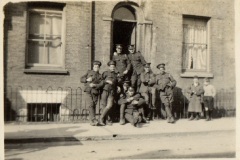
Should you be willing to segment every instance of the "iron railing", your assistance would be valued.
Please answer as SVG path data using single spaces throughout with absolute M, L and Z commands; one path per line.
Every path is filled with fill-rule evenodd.
M 4 118 L 5 122 L 11 121 L 30 122 L 65 122 L 84 121 L 88 120 L 88 116 L 89 112 L 84 97 L 85 95 L 81 87 L 75 88 L 68 87 L 66 88 L 58 87 L 54 87 L 50 86 L 46 88 L 40 86 L 35 88 L 31 86 L 27 87 L 17 86 L 19 87 L 12 87 L 10 86 L 5 88 L 4 97 Z M 224 90 L 222 89 L 217 91 L 217 94 L 214 100 L 214 113 L 213 111 L 215 117 L 222 117 L 235 116 L 235 90 Z M 183 90 L 177 87 L 174 90 L 174 101 L 172 107 L 172 112 L 176 118 L 187 118 L 188 116 L 187 110 L 188 102 L 187 93 Z M 166 118 L 166 113 L 164 107 L 161 103 L 157 95 L 157 108 L 155 112 L 155 118 Z M 115 105 L 115 121 L 118 121 L 119 108 Z M 98 118 L 101 112 L 100 106 L 100 102 L 96 107 L 96 115 Z

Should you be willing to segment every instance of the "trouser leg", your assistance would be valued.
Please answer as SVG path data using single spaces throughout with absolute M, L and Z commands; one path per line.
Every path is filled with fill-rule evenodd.
M 134 119 L 132 114 L 126 113 L 125 112 L 125 117 L 128 122 L 130 122 L 133 126 L 134 124 Z
M 122 104 L 120 107 L 120 122 L 121 126 L 123 124 L 125 124 L 125 119 L 124 115 L 126 104 Z

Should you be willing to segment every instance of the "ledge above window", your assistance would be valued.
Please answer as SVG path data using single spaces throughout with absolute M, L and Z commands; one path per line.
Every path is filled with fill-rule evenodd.
M 31 67 L 33 68 L 28 68 L 24 69 L 24 73 L 29 74 L 65 74 L 65 75 L 69 74 L 68 70 L 66 70 L 62 68 L 55 68 L 39 67 Z
M 197 72 L 191 71 L 193 72 L 189 71 L 187 72 L 183 72 L 185 73 L 180 74 L 180 77 L 185 78 L 190 78 L 195 76 L 196 75 L 199 77 L 204 77 L 213 78 L 213 73 L 209 72 Z

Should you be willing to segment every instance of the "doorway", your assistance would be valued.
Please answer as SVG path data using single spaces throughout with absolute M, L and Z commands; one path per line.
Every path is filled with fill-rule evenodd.
M 128 5 L 124 5 L 124 6 L 119 7 L 113 11 L 112 33 L 112 41 L 113 49 L 111 53 L 112 53 L 115 51 L 115 45 L 118 44 L 122 44 L 123 46 L 123 53 L 128 53 L 127 46 L 131 44 L 136 45 L 136 38 L 137 34 L 136 26 L 137 22 L 134 8 Z M 110 55 L 112 58 L 112 54 Z
M 113 40 L 114 48 L 116 44 L 122 44 L 123 46 L 123 53 L 127 53 L 127 46 L 131 44 L 136 44 L 136 22 L 130 22 L 118 21 L 114 21 L 113 24 Z

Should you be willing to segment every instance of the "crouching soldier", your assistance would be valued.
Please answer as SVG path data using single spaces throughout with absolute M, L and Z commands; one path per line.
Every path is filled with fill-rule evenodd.
M 85 85 L 84 93 L 85 92 L 86 92 L 85 96 L 86 102 L 86 106 L 88 107 L 89 111 L 90 121 L 90 125 L 95 126 L 99 125 L 98 124 L 98 122 L 96 118 L 95 117 L 95 111 L 96 105 L 98 101 L 99 91 L 102 86 L 101 80 L 102 82 L 102 77 L 100 73 L 99 74 L 100 65 L 101 67 L 101 62 L 97 61 L 94 61 L 93 64 L 93 70 L 91 70 L 87 71 L 87 73 L 81 77 L 81 83 L 84 83 Z
M 102 74 L 103 84 L 104 82 L 103 91 L 101 97 L 101 107 L 102 111 L 99 124 L 103 126 L 105 125 L 104 120 L 107 119 L 106 122 L 108 125 L 112 125 L 112 119 L 110 114 L 109 113 L 110 109 L 112 109 L 114 101 L 114 96 L 115 98 L 118 89 L 121 89 L 117 86 L 118 84 L 118 74 L 115 70 L 116 63 L 113 61 L 109 61 L 108 63 L 109 69 L 110 70 L 106 71 Z
M 151 63 L 146 63 L 144 66 L 144 72 L 142 72 L 140 76 L 141 80 L 141 85 L 139 91 L 144 98 L 146 102 L 148 111 L 148 117 L 147 115 L 148 120 L 152 119 L 154 118 L 153 111 L 156 110 L 155 104 L 156 100 L 156 88 L 152 86 L 156 83 L 155 74 L 151 71 L 150 66 Z
M 172 109 L 173 95 L 173 89 L 176 85 L 176 81 L 172 76 L 172 75 L 166 72 L 165 71 L 165 64 L 162 63 L 162 64 L 157 65 L 157 67 L 159 70 L 159 74 L 156 75 L 156 83 L 155 87 L 156 87 L 160 94 L 160 98 L 162 103 L 164 104 L 167 115 L 168 123 L 174 123 L 174 117 L 173 117 L 171 109 Z
M 133 125 L 133 126 L 138 127 L 139 127 L 139 125 L 142 120 L 141 113 L 140 114 L 139 109 L 143 107 L 145 105 L 145 101 L 141 96 L 140 94 L 135 94 L 135 91 L 133 87 L 129 87 L 128 91 L 125 97 L 123 97 L 117 102 L 121 105 L 121 109 L 123 106 L 125 109 L 125 119 Z

